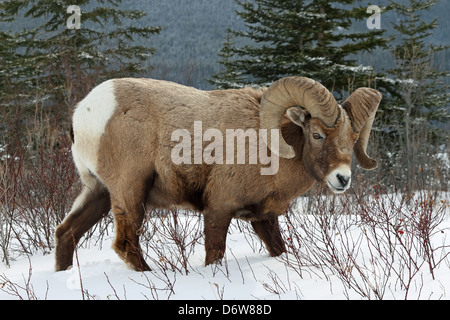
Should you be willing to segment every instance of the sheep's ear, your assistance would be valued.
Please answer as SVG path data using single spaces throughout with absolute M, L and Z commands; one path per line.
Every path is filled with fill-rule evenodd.
M 306 117 L 306 111 L 298 107 L 292 107 L 288 109 L 287 108 L 286 115 L 289 120 L 303 128 L 304 128 Z

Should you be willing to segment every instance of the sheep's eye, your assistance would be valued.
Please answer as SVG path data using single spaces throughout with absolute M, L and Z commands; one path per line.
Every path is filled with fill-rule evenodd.
M 322 139 L 322 136 L 318 133 L 313 133 L 313 138 L 317 140 L 318 140 Z

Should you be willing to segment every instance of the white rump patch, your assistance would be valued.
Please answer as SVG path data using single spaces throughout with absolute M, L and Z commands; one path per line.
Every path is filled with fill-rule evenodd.
M 116 109 L 117 103 L 114 91 L 114 80 L 108 80 L 97 86 L 81 101 L 76 106 L 73 116 L 73 126 L 75 143 L 72 147 L 72 151 L 79 171 L 81 166 L 83 166 L 96 175 L 98 151 L 100 139 L 104 132 L 106 125 Z

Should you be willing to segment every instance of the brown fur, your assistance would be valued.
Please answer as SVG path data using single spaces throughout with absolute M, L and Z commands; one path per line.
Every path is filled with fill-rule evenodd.
M 171 141 L 171 134 L 175 129 L 186 128 L 193 135 L 193 121 L 203 121 L 203 129 L 216 128 L 225 133 L 225 129 L 242 128 L 260 128 L 260 102 L 263 92 L 259 90 L 249 89 L 206 92 L 167 82 L 144 79 L 116 79 L 115 90 L 118 107 L 108 123 L 100 141 L 97 174 L 99 181 L 86 203 L 70 219 L 66 219 L 56 232 L 57 244 L 57 270 L 65 270 L 71 263 L 74 243 L 111 208 L 116 221 L 116 239 L 113 247 L 122 259 L 136 270 L 149 270 L 139 247 L 139 236 L 146 205 L 161 208 L 168 208 L 176 206 L 193 208 L 203 213 L 206 255 L 205 264 L 211 264 L 224 256 L 227 231 L 232 218 L 239 218 L 250 221 L 256 233 L 264 242 L 270 254 L 276 256 L 284 252 L 285 248 L 278 225 L 277 217 L 285 212 L 292 200 L 303 194 L 316 182 L 323 182 L 325 176 L 340 164 L 350 164 L 353 145 L 358 136 L 352 129 L 347 113 L 343 110 L 337 123 L 333 128 L 328 128 L 320 119 L 312 118 L 305 112 L 305 121 L 286 116 L 282 128 L 283 138 L 295 149 L 295 159 L 280 159 L 278 174 L 270 176 L 260 175 L 261 164 L 218 164 L 174 165 L 171 159 L 171 150 L 178 143 Z M 327 136 L 322 145 L 311 136 L 318 130 Z M 72 243 L 69 234 L 75 235 Z

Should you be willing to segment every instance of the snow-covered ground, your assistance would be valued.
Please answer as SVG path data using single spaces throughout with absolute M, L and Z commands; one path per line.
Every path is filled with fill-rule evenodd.
M 187 276 L 168 271 L 166 275 L 158 274 L 158 270 L 142 273 L 129 270 L 109 246 L 110 241 L 106 241 L 105 246 L 101 251 L 97 248 L 79 249 L 78 254 L 80 265 L 63 272 L 54 272 L 53 255 L 31 257 L 31 278 L 29 287 L 37 299 L 83 299 L 80 282 L 91 299 L 215 299 L 345 299 L 340 281 L 321 279 L 310 274 L 301 279 L 291 271 L 287 270 L 283 263 L 265 254 L 256 254 L 242 243 L 246 243 L 241 234 L 231 234 L 229 240 L 227 266 L 203 267 L 204 249 L 199 245 L 191 259 L 192 270 Z M 25 258 L 15 262 L 9 269 L 2 267 L 0 272 L 13 283 L 25 288 L 30 272 L 30 262 Z M 0 299 L 9 299 L 16 298 L 0 291 Z M 26 299 L 27 294 L 24 289 L 19 289 L 19 293 Z M 270 286 L 281 293 L 278 295 L 270 292 Z M 274 276 L 279 284 L 280 288 L 275 288 Z M 174 288 L 168 288 L 169 283 Z
M 150 272 L 136 272 L 128 269 L 111 248 L 113 231 L 101 239 L 101 243 L 90 240 L 77 250 L 77 258 L 72 269 L 61 272 L 54 272 L 54 254 L 37 254 L 27 257 L 21 256 L 12 261 L 11 266 L 0 265 L 0 299 L 97 299 L 101 300 L 134 299 L 188 299 L 252 299 L 378 299 L 450 299 L 450 258 L 447 254 L 450 250 L 450 217 L 447 206 L 444 219 L 435 229 L 432 240 L 435 260 L 439 265 L 433 270 L 434 280 L 425 258 L 412 257 L 413 264 L 418 264 L 418 269 L 404 267 L 408 262 L 402 258 L 402 254 L 395 250 L 385 256 L 376 252 L 376 248 L 389 243 L 396 248 L 402 245 L 402 238 L 406 248 L 413 248 L 409 252 L 420 255 L 420 250 L 414 250 L 414 244 L 408 245 L 407 228 L 397 238 L 390 242 L 383 238 L 382 231 L 379 239 L 374 239 L 374 234 L 360 223 L 360 218 L 356 216 L 340 216 L 330 222 L 328 234 L 336 244 L 335 248 L 341 250 L 336 255 L 342 258 L 339 267 L 326 266 L 327 262 L 320 263 L 320 256 L 328 254 L 319 250 L 320 244 L 308 245 L 308 241 L 323 239 L 321 220 L 309 215 L 295 214 L 300 220 L 281 218 L 281 226 L 288 245 L 300 245 L 296 249 L 290 246 L 289 253 L 277 258 L 270 257 L 256 237 L 243 222 L 233 223 L 227 241 L 226 257 L 222 265 L 204 266 L 204 250 L 201 237 L 196 243 L 193 251 L 188 253 L 188 274 L 178 262 L 178 271 L 172 270 L 163 259 L 176 259 L 176 249 L 169 249 L 164 242 L 162 235 L 153 234 L 152 241 L 162 244 L 157 251 L 147 252 L 149 265 L 154 269 Z M 201 221 L 196 225 L 192 219 L 187 230 L 194 238 L 201 230 Z M 305 229 L 292 232 L 291 228 L 303 228 L 312 229 L 311 234 L 304 234 Z M 300 241 L 289 238 L 303 234 L 305 242 Z M 143 244 L 144 251 L 158 247 Z M 179 216 L 180 224 L 185 223 L 184 219 L 196 218 Z M 161 257 L 162 252 L 169 256 Z M 187 234 L 186 239 L 192 236 Z

